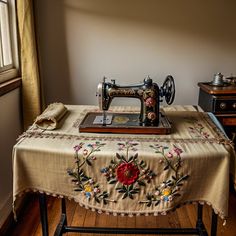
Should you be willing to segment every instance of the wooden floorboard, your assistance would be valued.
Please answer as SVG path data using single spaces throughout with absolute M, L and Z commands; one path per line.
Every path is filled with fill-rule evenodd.
M 196 211 L 197 205 L 188 205 L 181 207 L 165 216 L 156 216 L 158 217 L 150 216 L 127 217 L 117 216 L 112 216 L 104 214 L 99 214 L 85 209 L 81 207 L 73 201 L 66 200 L 67 206 L 67 217 L 69 225 L 112 227 L 132 227 L 130 228 L 139 227 L 151 227 L 195 227 L 196 221 Z M 17 224 L 5 235 L 7 236 L 41 236 L 41 226 L 39 214 L 38 194 L 32 194 L 29 201 L 18 220 Z M 229 199 L 229 217 L 225 226 L 223 226 L 223 222 L 220 218 L 218 221 L 218 232 L 217 236 L 236 236 L 236 193 L 231 191 Z M 49 227 L 49 235 L 52 236 L 60 217 L 60 199 L 48 196 L 47 199 Z M 203 215 L 204 223 L 208 232 L 210 232 L 211 208 L 204 204 Z M 67 236 L 91 236 L 102 235 L 100 234 L 89 234 L 67 233 Z M 108 236 L 112 234 L 105 234 Z

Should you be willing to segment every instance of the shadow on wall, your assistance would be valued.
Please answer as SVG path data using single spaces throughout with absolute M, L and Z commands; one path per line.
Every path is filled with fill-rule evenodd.
M 39 41 L 41 50 L 42 71 L 46 101 L 48 103 L 59 101 L 72 104 L 97 104 L 95 93 L 97 84 L 102 80 L 103 76 L 110 78 L 118 78 L 118 83 L 130 84 L 140 82 L 149 74 L 160 86 L 168 74 L 174 75 L 176 85 L 176 98 L 175 103 L 182 104 L 196 104 L 198 93 L 197 82 L 211 80 L 216 71 L 227 75 L 235 72 L 236 50 L 236 28 L 234 24 L 236 17 L 234 13 L 236 2 L 232 0 L 222 1 L 197 1 L 181 0 L 177 1 L 167 0 L 68 0 L 61 1 L 51 0 L 39 0 L 37 4 L 38 30 L 40 37 Z
M 235 1 L 231 0 L 223 1 L 217 3 L 213 0 L 201 2 L 202 1 L 196 1 L 182 0 L 178 1 L 168 0 L 164 1 L 156 0 L 101 0 L 97 1 L 91 0 L 64 0 L 66 7 L 81 11 L 87 14 L 100 15 L 104 17 L 115 18 L 124 21 L 131 21 L 149 24 L 153 24 L 155 26 L 166 29 L 192 35 L 198 37 L 208 38 L 211 41 L 221 44 L 223 42 L 227 44 L 225 46 L 232 44 L 235 45 L 236 35 L 236 28 L 232 26 L 235 21 Z
M 52 0 L 48 1 L 44 0 L 42 1 L 35 1 L 36 21 L 36 29 L 39 46 L 40 68 L 41 75 L 43 87 L 44 96 L 46 97 L 46 103 L 54 102 L 58 102 L 62 100 L 66 103 L 71 103 L 70 82 L 70 73 L 69 69 L 68 60 L 66 32 L 65 19 L 65 11 L 63 1 Z M 52 96 L 54 101 L 48 101 L 47 98 Z

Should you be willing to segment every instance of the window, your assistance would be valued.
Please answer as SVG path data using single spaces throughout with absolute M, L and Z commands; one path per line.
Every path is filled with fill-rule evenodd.
M 17 76 L 18 61 L 17 58 L 18 53 L 17 52 L 16 26 L 15 2 L 14 0 L 13 0 L 0 0 L 0 83 L 13 78 Z

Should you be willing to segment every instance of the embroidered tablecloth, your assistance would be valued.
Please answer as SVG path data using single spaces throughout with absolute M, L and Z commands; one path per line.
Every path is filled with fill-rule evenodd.
M 229 178 L 230 167 L 235 183 L 235 157 L 231 142 L 225 137 L 223 133 L 214 123 L 206 113 L 197 111 L 191 106 L 180 106 L 164 107 L 165 112 L 172 125 L 172 133 L 167 135 L 147 135 L 80 133 L 78 128 L 80 123 L 87 112 L 99 111 L 97 106 L 67 105 L 67 113 L 60 128 L 55 130 L 43 130 L 33 125 L 19 137 L 18 141 L 13 150 L 13 200 L 25 192 L 30 191 L 37 191 L 60 197 L 65 197 L 74 200 L 86 208 L 103 213 L 117 215 L 150 215 L 165 214 L 169 211 L 174 209 L 182 204 L 197 202 L 210 204 L 220 217 L 225 218 L 228 212 Z M 111 107 L 111 111 L 116 112 L 127 111 L 138 112 L 139 108 L 127 107 Z

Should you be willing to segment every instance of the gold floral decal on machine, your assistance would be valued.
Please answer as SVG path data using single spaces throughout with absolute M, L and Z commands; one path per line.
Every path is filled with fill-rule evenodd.
M 101 192 L 99 185 L 93 178 L 88 176 L 82 168 L 84 165 L 92 166 L 92 162 L 96 160 L 96 156 L 95 153 L 102 150 L 99 148 L 104 147 L 105 143 L 101 143 L 98 141 L 92 144 L 88 144 L 87 147 L 83 148 L 84 144 L 82 142 L 74 147 L 75 153 L 75 161 L 76 167 L 73 169 L 68 169 L 67 172 L 69 175 L 73 177 L 72 182 L 74 182 L 75 186 L 74 191 L 78 191 L 83 193 L 86 197 L 89 200 L 93 198 L 94 198 L 96 202 L 101 203 L 101 199 L 105 205 L 106 203 L 110 201 L 114 201 L 109 199 L 109 195 L 107 191 L 105 191 Z M 79 154 L 82 150 L 82 158 L 80 158 Z
M 140 192 L 140 186 L 146 186 L 146 183 L 150 183 L 153 178 L 156 174 L 151 170 L 147 166 L 146 162 L 142 160 L 138 160 L 138 153 L 132 154 L 130 156 L 130 151 L 136 152 L 138 143 L 130 142 L 121 142 L 123 143 L 118 143 L 119 151 L 124 151 L 125 154 L 116 153 L 116 158 L 112 159 L 109 166 L 102 168 L 101 171 L 106 178 L 109 184 L 117 184 L 116 190 L 122 194 L 122 199 L 129 197 L 130 199 L 134 199 L 134 195 Z
M 173 172 L 173 175 L 168 179 L 155 188 L 155 189 L 152 193 L 148 193 L 145 200 L 140 201 L 141 204 L 145 204 L 149 207 L 153 205 L 155 206 L 159 205 L 160 202 L 170 202 L 175 198 L 179 196 L 180 196 L 180 190 L 183 185 L 183 182 L 186 181 L 189 177 L 189 175 L 184 175 L 183 173 L 179 172 L 183 162 L 181 159 L 181 154 L 183 153 L 182 149 L 181 149 L 175 145 L 174 144 L 172 150 L 168 147 L 157 144 L 155 145 L 150 145 L 150 147 L 154 149 L 157 154 L 161 155 L 160 164 L 162 164 L 165 171 L 169 170 L 169 171 Z

